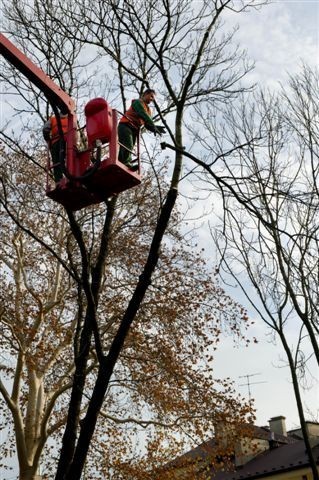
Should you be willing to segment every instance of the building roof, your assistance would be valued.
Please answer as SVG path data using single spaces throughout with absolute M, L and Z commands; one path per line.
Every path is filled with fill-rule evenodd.
M 235 468 L 235 457 L 233 456 L 224 459 L 225 462 L 224 471 L 211 469 L 210 474 L 210 480 L 245 480 L 262 478 L 271 476 L 277 474 L 305 468 L 309 468 L 309 462 L 304 442 L 295 432 L 288 432 L 288 435 L 281 435 L 270 431 L 269 427 L 258 427 L 254 425 L 250 425 L 246 432 L 250 438 L 262 440 L 268 442 L 268 448 L 262 452 L 256 454 L 256 456 L 240 467 Z M 210 458 L 216 454 L 216 445 L 214 437 L 167 464 L 165 468 L 176 469 L 198 464 L 200 472 L 202 462 L 205 470 L 210 462 Z M 319 466 L 319 437 L 316 445 L 313 449 L 314 457 Z
M 284 472 L 309 467 L 309 462 L 305 447 L 304 440 L 299 440 L 264 452 L 259 454 L 253 459 L 236 471 L 230 472 L 211 472 L 211 479 L 218 480 L 236 480 L 253 479 L 261 477 L 265 477 Z M 317 463 L 319 466 L 319 443 L 313 449 L 314 456 Z
M 283 435 L 273 432 L 270 431 L 269 427 L 261 427 L 253 425 L 250 425 L 250 434 L 253 438 L 267 440 L 267 441 L 272 440 L 280 444 L 287 444 L 294 443 L 297 441 L 296 437 L 287 435 Z
M 216 444 L 214 437 L 189 451 L 169 463 L 170 466 L 174 466 L 176 467 L 181 466 L 186 463 L 190 463 L 193 461 L 197 461 L 204 460 L 208 458 L 214 453 Z M 289 444 L 297 442 L 299 440 L 293 436 L 286 436 L 275 433 L 271 433 L 268 427 L 260 427 L 253 425 L 246 425 L 247 433 L 251 438 L 264 440 L 269 441 L 272 439 L 275 442 L 280 445 L 285 444 Z

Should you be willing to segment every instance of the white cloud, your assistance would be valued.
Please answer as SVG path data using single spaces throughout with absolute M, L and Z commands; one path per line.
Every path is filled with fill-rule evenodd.
M 240 15 L 230 14 L 229 21 L 234 24 L 238 24 L 240 28 L 236 37 L 240 45 L 247 50 L 248 56 L 256 62 L 256 68 L 249 76 L 250 81 L 258 82 L 263 86 L 272 87 L 277 86 L 279 81 L 285 81 L 287 75 L 299 71 L 302 61 L 313 66 L 318 66 L 319 54 L 319 1 L 281 1 L 283 0 L 269 4 L 258 11 L 254 10 Z

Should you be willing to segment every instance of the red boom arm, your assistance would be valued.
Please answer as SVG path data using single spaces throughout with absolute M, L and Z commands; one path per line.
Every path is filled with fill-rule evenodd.
M 73 115 L 75 114 L 75 104 L 71 97 L 70 97 L 63 91 L 38 67 L 29 59 L 0 32 L 0 53 L 13 65 L 26 77 L 43 92 L 47 99 L 52 103 L 58 106 L 60 110 L 66 110 Z
M 68 112 L 67 154 L 67 163 L 72 174 L 75 167 L 74 162 L 74 150 L 76 142 L 75 130 L 76 124 L 75 103 L 72 98 L 68 95 L 38 67 L 29 59 L 13 44 L 0 32 L 0 53 L 27 78 L 37 87 L 41 90 L 52 106 L 54 105 L 64 112 Z

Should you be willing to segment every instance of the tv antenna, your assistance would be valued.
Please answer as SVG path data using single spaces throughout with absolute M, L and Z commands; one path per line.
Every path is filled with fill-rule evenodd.
M 241 386 L 247 386 L 248 388 L 249 403 L 250 401 L 251 403 L 251 385 L 259 384 L 263 383 L 267 383 L 266 381 L 252 382 L 251 383 L 250 378 L 259 375 L 261 375 L 261 373 L 255 373 L 253 374 L 249 374 L 241 376 L 238 377 L 241 378 L 245 378 L 247 379 L 247 383 L 238 385 Z

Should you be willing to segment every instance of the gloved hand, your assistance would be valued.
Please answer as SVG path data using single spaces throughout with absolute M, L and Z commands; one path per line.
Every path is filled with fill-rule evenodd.
M 154 133 L 155 137 L 156 135 L 160 135 L 160 136 L 166 132 L 165 128 L 162 126 L 153 125 L 149 124 L 145 124 L 145 128 L 153 133 Z
M 162 126 L 159 126 L 155 125 L 155 127 L 154 134 L 157 135 L 157 134 L 161 136 L 162 135 L 166 133 L 166 129 Z

